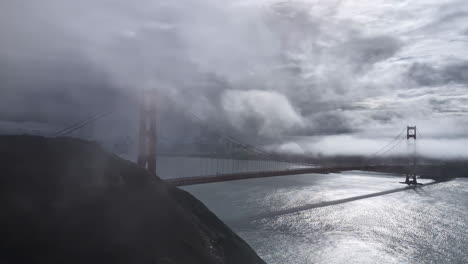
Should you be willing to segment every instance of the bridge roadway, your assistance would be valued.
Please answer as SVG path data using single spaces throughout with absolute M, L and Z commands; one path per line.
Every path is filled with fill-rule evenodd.
M 262 178 L 280 176 L 295 175 L 299 174 L 316 173 L 322 174 L 335 173 L 345 171 L 355 170 L 379 172 L 400 174 L 404 175 L 408 171 L 408 166 L 404 164 L 396 164 L 390 165 L 366 165 L 344 166 L 335 166 L 306 168 L 285 170 L 269 171 L 257 171 L 237 173 L 200 176 L 189 177 L 169 179 L 165 180 L 167 183 L 177 186 L 183 186 L 219 182 L 258 178 Z M 442 167 L 440 165 L 430 164 L 419 165 L 414 172 L 422 177 L 437 180 L 444 180 L 446 177 Z
M 164 180 L 172 185 L 179 186 L 183 186 L 208 183 L 239 180 L 246 179 L 261 178 L 270 177 L 291 175 L 313 173 L 318 173 L 322 174 L 333 173 L 344 171 L 355 170 L 369 170 L 369 166 L 337 166 L 333 167 L 322 167 L 306 168 L 285 170 L 269 171 L 257 171 L 237 173 L 223 174 L 212 175 L 202 176 L 198 176 L 179 178 L 170 179 Z

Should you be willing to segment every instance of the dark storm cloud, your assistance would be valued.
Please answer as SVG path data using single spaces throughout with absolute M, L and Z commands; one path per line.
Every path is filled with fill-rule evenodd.
M 439 113 L 446 113 L 461 114 L 468 113 L 468 108 L 462 109 L 458 106 L 462 105 L 467 106 L 468 104 L 468 98 L 446 98 L 443 97 L 439 98 L 433 98 L 429 100 L 429 103 L 431 107 L 432 111 Z
M 44 62 L 39 60 L 26 59 L 19 62 L 6 64 L 3 60 L 0 67 L 0 84 L 2 97 L 0 107 L 0 118 L 5 121 L 38 122 L 66 125 L 82 117 L 82 114 L 89 114 L 100 109 L 104 103 L 110 107 L 119 99 L 123 99 L 123 95 L 119 95 L 117 90 L 112 88 L 105 75 L 84 62 L 56 61 L 58 60 Z
M 435 86 L 443 84 L 446 81 L 440 71 L 437 70 L 431 66 L 427 64 L 421 63 L 415 63 L 411 65 L 411 66 L 408 70 L 408 77 L 412 80 L 413 80 L 418 84 L 424 86 L 430 86 L 434 85 Z
M 453 64 L 446 66 L 443 70 L 443 74 L 448 77 L 446 78 L 450 81 L 457 83 L 464 84 L 468 84 L 468 61 L 464 62 Z
M 95 131 L 107 138 L 135 138 L 138 119 L 138 101 L 144 90 L 157 90 L 162 137 L 167 145 L 176 144 L 182 138 L 193 142 L 202 141 L 207 127 L 228 131 L 238 137 L 253 138 L 258 142 L 274 143 L 282 135 L 324 135 L 359 133 L 367 127 L 381 127 L 401 122 L 403 118 L 397 109 L 407 107 L 406 102 L 437 91 L 426 90 L 422 93 L 407 93 L 408 79 L 414 88 L 467 83 L 467 63 L 449 61 L 444 64 L 421 60 L 421 53 L 432 54 L 418 37 L 440 32 L 442 28 L 418 26 L 419 20 L 406 15 L 392 17 L 393 12 L 381 12 L 380 17 L 372 18 L 372 12 L 389 8 L 378 3 L 369 3 L 370 8 L 359 13 L 359 8 L 339 10 L 347 1 L 290 2 L 274 1 L 266 3 L 232 1 L 228 3 L 211 0 L 156 1 L 144 0 L 135 3 L 124 1 L 17 0 L 0 2 L 0 86 L 0 118 L 9 122 L 20 121 L 19 127 L 29 122 L 62 126 L 95 112 L 118 108 L 119 113 L 95 125 Z M 449 8 L 431 18 L 424 13 L 420 21 L 431 21 L 435 25 L 458 25 L 465 11 Z M 405 74 L 401 65 L 414 63 Z M 406 27 L 412 27 L 412 36 L 404 35 Z M 421 108 L 432 107 L 430 103 L 423 101 Z M 450 109 L 457 109 L 457 101 L 452 101 Z M 394 107 L 387 99 L 395 100 Z M 386 23 L 388 28 L 379 26 Z
M 36 56 L 43 70 L 37 69 L 37 65 L 23 68 L 25 84 L 16 88 L 16 95 L 24 100 L 16 105 L 30 105 L 20 110 L 6 106 L 9 120 L 18 119 L 12 113 L 20 114 L 22 120 L 54 123 L 57 119 L 62 123 L 88 112 L 111 108 L 109 88 L 113 88 L 117 97 L 134 97 L 138 89 L 156 86 L 162 99 L 160 106 L 164 124 L 163 134 L 176 135 L 181 138 L 180 131 L 193 131 L 197 129 L 180 129 L 179 124 L 189 122 L 184 111 L 196 113 L 208 126 L 213 125 L 239 135 L 273 136 L 279 133 L 300 134 L 339 134 L 353 131 L 353 125 L 349 123 L 346 116 L 335 110 L 350 107 L 349 97 L 353 92 L 349 85 L 356 74 L 362 74 L 374 64 L 393 56 L 402 45 L 397 38 L 390 36 L 366 36 L 350 23 L 328 24 L 325 18 L 310 15 L 308 4 L 284 3 L 258 14 L 267 24 L 255 24 L 258 28 L 257 33 L 248 23 L 239 25 L 232 22 L 230 17 L 200 13 L 204 6 L 213 11 L 226 11 L 208 1 L 185 8 L 158 3 L 159 11 L 155 13 L 122 2 L 122 6 L 102 6 L 100 2 L 93 4 L 85 2 L 81 5 L 52 1 L 33 5 L 37 10 L 29 10 L 26 22 L 15 17 L 5 19 L 14 30 L 5 30 L 10 36 L 3 50 L 7 52 L 18 50 L 17 41 L 27 43 L 19 48 L 19 53 Z M 264 93 L 251 92 L 261 101 L 277 100 L 278 93 L 285 96 L 276 107 L 290 112 L 289 118 L 263 114 L 269 106 L 257 106 L 252 111 L 232 112 L 236 107 L 223 105 L 222 98 L 230 94 L 230 101 L 242 106 L 251 105 L 242 93 L 229 93 L 238 90 L 264 90 Z M 225 29 L 205 36 L 191 36 L 192 32 L 206 33 L 213 22 L 222 24 Z M 267 74 L 259 75 L 254 71 L 253 78 L 245 78 L 251 64 L 267 69 Z M 47 56 L 57 56 L 78 66 L 65 66 L 69 73 L 62 74 L 59 69 L 67 62 L 46 60 Z M 104 21 L 99 17 L 85 12 L 88 6 L 110 21 Z M 20 4 L 10 3 L 10 14 L 20 12 Z M 119 107 L 134 113 L 135 106 L 124 102 Z M 242 11 L 228 14 L 252 19 Z M 7 53 L 17 62 L 17 54 Z M 44 76 L 39 82 L 36 78 L 37 73 Z M 27 59 L 19 64 L 32 64 Z M 323 71 L 318 72 L 315 60 Z M 53 79 L 60 75 L 63 81 Z M 336 95 L 349 98 L 335 98 Z
M 375 111 L 371 116 L 372 119 L 381 123 L 384 124 L 390 123 L 396 120 L 402 120 L 400 119 L 404 116 L 400 113 L 399 113 L 391 111 Z
M 349 124 L 349 120 L 347 120 L 344 116 L 337 112 L 330 112 L 328 113 L 318 114 L 310 120 L 314 127 L 313 127 L 312 131 L 315 132 L 314 135 L 326 135 L 345 134 L 350 133 L 354 131 L 352 124 Z
M 0 45 L 0 81 L 1 93 L 0 100 L 1 120 L 8 121 L 29 122 L 43 122 L 54 126 L 69 124 L 99 111 L 108 111 L 118 108 L 123 112 L 134 112 L 138 108 L 136 100 L 141 95 L 140 90 L 146 86 L 178 86 L 177 90 L 168 87 L 162 97 L 170 101 L 166 103 L 162 100 L 161 109 L 183 101 L 187 106 L 192 101 L 198 101 L 208 96 L 207 102 L 216 102 L 215 98 L 220 96 L 213 90 L 224 85 L 223 80 L 210 73 L 203 74 L 186 58 L 184 43 L 171 30 L 157 29 L 165 25 L 150 24 L 136 33 L 130 30 L 126 33 L 125 28 L 142 21 L 145 8 L 125 9 L 125 4 L 119 6 L 117 2 L 105 9 L 102 1 L 94 3 L 84 1 L 80 4 L 50 0 L 39 3 L 24 1 L 5 1 L 0 4 L 2 41 Z M 164 17 L 169 20 L 171 15 L 159 15 L 156 9 L 145 15 Z M 96 11 L 96 16 L 88 11 Z M 123 129 L 121 133 L 129 133 Z
M 457 11 L 451 12 L 447 14 L 442 16 L 442 17 L 435 21 L 431 24 L 433 26 L 438 25 L 442 25 L 445 23 L 451 23 L 455 21 L 460 19 L 462 20 L 466 20 L 468 17 L 468 12 L 463 10 L 461 11 Z
M 401 48 L 402 44 L 397 38 L 389 36 L 376 36 L 374 37 L 362 37 L 354 38 L 349 41 L 344 43 L 342 47 L 338 47 L 339 53 L 342 53 L 342 56 L 348 57 L 350 61 L 356 70 L 359 71 L 367 70 L 369 66 L 371 66 L 376 63 L 391 57 Z
M 412 64 L 407 73 L 409 78 L 414 81 L 418 84 L 422 86 L 437 86 L 451 83 L 464 84 L 468 84 L 468 62 L 460 62 L 456 63 L 449 64 L 440 68 L 436 68 L 428 64 L 420 63 L 416 63 Z

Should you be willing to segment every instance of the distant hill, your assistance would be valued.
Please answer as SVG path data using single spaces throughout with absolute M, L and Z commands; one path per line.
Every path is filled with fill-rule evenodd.
M 264 263 L 248 245 L 224 224 L 199 201 L 187 192 L 171 186 L 129 162 L 104 151 L 96 144 L 75 139 L 63 138 L 49 138 L 30 136 L 0 136 L 0 207 L 2 211 L 0 219 L 0 263 L 101 263 L 184 263 L 197 264 L 224 263 L 235 264 Z

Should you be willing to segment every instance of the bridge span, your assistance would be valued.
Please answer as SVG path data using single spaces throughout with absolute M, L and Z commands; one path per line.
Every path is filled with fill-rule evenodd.
M 206 128 L 213 136 L 212 140 L 221 143 L 222 148 L 212 153 L 218 154 L 219 158 L 215 158 L 216 162 L 216 172 L 207 170 L 204 174 L 194 170 L 189 171 L 197 176 L 185 176 L 178 174 L 179 178 L 163 179 L 168 183 L 177 186 L 193 185 L 206 183 L 258 178 L 313 173 L 333 173 L 350 170 L 368 170 L 406 174 L 405 184 L 418 184 L 416 180 L 422 167 L 417 165 L 416 138 L 421 138 L 421 134 L 415 126 L 407 126 L 393 139 L 377 151 L 365 158 L 355 166 L 326 166 L 316 167 L 315 164 L 309 164 L 310 160 L 307 156 L 293 158 L 261 149 L 215 128 L 210 127 Z M 162 175 L 161 170 L 157 170 L 158 164 L 156 145 L 156 125 L 156 106 L 153 96 L 149 96 L 147 100 L 143 100 L 140 106 L 140 113 L 139 142 L 137 164 L 154 175 Z M 405 165 L 368 165 L 374 164 L 384 157 L 389 157 L 401 143 L 407 141 L 406 151 L 407 161 Z M 113 112 L 109 111 L 95 114 L 87 119 L 74 124 L 55 133 L 54 136 L 65 136 Z M 239 156 L 248 161 L 268 163 L 267 166 L 249 171 L 249 166 L 242 167 L 234 162 L 230 162 L 230 171 L 225 171 L 225 160 L 236 160 L 239 164 Z M 196 120 L 203 124 L 202 120 L 192 113 L 188 113 Z M 181 164 L 177 163 L 173 165 L 178 168 Z M 221 173 L 217 170 L 221 166 Z
M 324 174 L 355 170 L 402 174 L 407 172 L 407 164 L 394 164 L 392 165 L 367 165 L 345 166 L 336 166 L 314 167 L 296 169 L 269 171 L 258 171 L 210 175 L 187 177 L 167 179 L 165 181 L 170 184 L 176 186 L 184 186 L 209 183 L 241 180 L 248 179 L 274 177 L 292 175 L 313 173 Z M 414 172 L 423 177 L 440 181 L 445 179 L 443 167 L 435 164 L 419 165 Z
M 214 175 L 198 176 L 179 178 L 167 179 L 165 181 L 173 185 L 178 186 L 183 186 L 219 182 L 241 180 L 245 179 L 262 178 L 271 177 L 292 175 L 312 173 L 321 173 L 319 174 L 335 173 L 343 171 L 356 170 L 368 170 L 369 166 L 337 166 L 333 167 L 316 167 L 296 169 L 283 170 L 271 171 L 257 171 L 237 173 L 222 174 Z

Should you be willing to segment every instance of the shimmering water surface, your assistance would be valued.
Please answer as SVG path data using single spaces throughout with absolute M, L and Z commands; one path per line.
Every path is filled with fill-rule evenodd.
M 394 175 L 362 172 L 361 171 L 325 175 L 311 174 L 248 180 L 190 186 L 183 187 L 202 201 L 254 248 L 261 257 L 269 264 L 308 263 L 468 263 L 468 179 L 458 179 L 441 183 L 433 183 L 429 180 L 419 180 L 426 185 L 413 189 L 407 189 L 406 185 L 399 183 L 403 179 Z

